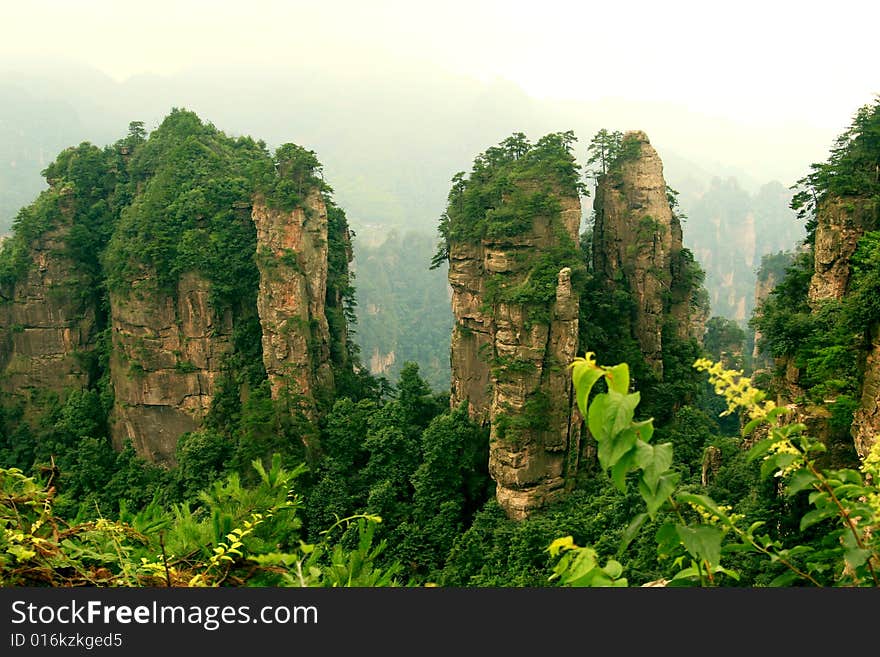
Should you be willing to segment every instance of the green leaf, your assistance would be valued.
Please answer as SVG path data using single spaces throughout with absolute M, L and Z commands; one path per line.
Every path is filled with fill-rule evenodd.
M 694 558 L 707 561 L 712 566 L 719 565 L 721 556 L 721 544 L 723 537 L 723 533 L 719 528 L 703 525 L 693 527 L 678 525 L 676 529 L 679 536 L 686 549 Z
M 597 367 L 584 362 L 578 362 L 573 366 L 572 375 L 573 384 L 575 388 L 577 403 L 583 417 L 587 417 L 587 410 L 586 405 L 590 392 L 597 381 L 605 374 L 603 369 Z
M 808 470 L 803 469 L 793 473 L 786 489 L 786 494 L 790 496 L 808 488 L 811 488 L 814 482 L 818 481 L 817 477 Z
M 679 479 L 679 473 L 668 473 L 660 477 L 655 490 L 649 489 L 645 483 L 644 479 L 640 477 L 639 484 L 639 491 L 646 503 L 650 517 L 654 520 L 657 511 L 669 497 L 676 485 Z
M 646 420 L 632 423 L 632 427 L 638 435 L 639 439 L 648 444 L 654 433 L 653 418 L 650 418 Z
M 846 551 L 844 557 L 848 565 L 855 569 L 863 565 L 867 560 L 871 554 L 870 550 L 858 548 L 854 548 Z
M 795 454 L 784 452 L 772 455 L 761 464 L 761 477 L 765 478 L 785 468 L 793 463 L 800 458 L 800 454 Z
M 596 396 L 590 405 L 588 413 L 588 422 L 590 430 L 593 436 L 599 443 L 622 432 L 630 426 L 634 415 L 634 411 L 640 400 L 640 396 L 638 392 L 626 395 L 619 394 L 615 391 L 610 391 Z
M 673 457 L 673 447 L 671 443 L 666 443 L 653 446 L 645 444 L 645 447 L 639 446 L 640 458 L 647 458 L 648 450 L 651 450 L 650 457 L 643 467 L 643 479 L 649 490 L 656 491 L 659 482 L 662 475 L 668 471 L 671 466 Z
M 617 489 L 622 492 L 626 492 L 626 475 L 631 471 L 638 467 L 637 458 L 637 449 L 632 449 L 617 461 L 611 468 L 611 477 L 614 484 Z
M 778 439 L 768 438 L 755 443 L 750 449 L 747 454 L 747 460 L 750 462 L 759 458 L 766 454 L 773 445 L 778 442 Z
M 799 578 L 798 574 L 788 569 L 775 578 L 769 583 L 768 587 L 785 587 L 789 586 Z
M 635 537 L 642 526 L 648 517 L 648 513 L 639 513 L 632 519 L 627 527 L 624 531 L 617 552 L 617 556 L 621 556 Z
M 807 513 L 801 518 L 800 527 L 800 531 L 801 531 L 823 520 L 835 515 L 836 508 L 831 506 L 821 509 L 815 509 Z
M 871 490 L 861 485 L 849 484 L 844 484 L 833 489 L 835 494 L 840 499 L 856 498 L 870 494 Z
M 658 555 L 665 556 L 671 556 L 676 552 L 681 542 L 674 523 L 664 523 L 655 534 L 655 538 L 658 548 Z
M 601 467 L 605 470 L 612 468 L 621 458 L 634 447 L 637 439 L 637 434 L 631 427 L 621 432 L 609 437 L 598 444 L 598 456 Z
M 766 422 L 766 418 L 762 417 L 751 420 L 743 427 L 742 432 L 741 432 L 743 436 L 747 436 L 751 434 L 754 429 L 759 425 L 764 422 Z
M 566 575 L 566 581 L 572 582 L 583 578 L 593 570 L 596 566 L 596 554 L 594 550 L 590 548 L 579 548 L 575 550 L 575 555 Z
M 675 574 L 668 584 L 670 586 L 688 586 L 698 583 L 700 579 L 700 573 L 695 565 L 691 565 Z
M 614 560 L 609 560 L 606 564 L 602 569 L 604 573 L 608 575 L 611 579 L 615 579 L 619 578 L 623 571 L 623 567 L 618 561 Z
M 609 369 L 606 375 L 610 389 L 622 395 L 626 395 L 629 391 L 630 377 L 627 363 L 621 363 Z

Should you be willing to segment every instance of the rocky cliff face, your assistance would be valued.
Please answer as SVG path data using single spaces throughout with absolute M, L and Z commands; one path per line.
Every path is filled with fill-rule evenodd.
M 449 281 L 453 290 L 452 305 L 455 320 L 451 346 L 452 406 L 467 402 L 472 419 L 491 423 L 489 469 L 496 483 L 496 498 L 511 518 L 520 519 L 563 493 L 571 455 L 577 455 L 580 423 L 574 419 L 567 366 L 577 354 L 579 294 L 571 286 L 571 270 L 564 267 L 556 271 L 554 297 L 542 307 L 518 302 L 498 291 L 512 290 L 526 283 L 534 261 L 560 244 L 560 231 L 576 244 L 581 213 L 578 196 L 559 196 L 560 214 L 533 217 L 530 230 L 511 238 L 485 238 L 478 244 L 452 242 L 449 253 Z
M 813 311 L 818 311 L 823 303 L 842 300 L 848 293 L 853 272 L 852 259 L 860 240 L 867 232 L 877 226 L 880 213 L 874 200 L 858 197 L 845 197 L 830 195 L 816 209 L 815 238 L 812 253 L 813 269 L 806 300 Z M 868 347 L 861 364 L 861 386 L 850 432 L 857 454 L 865 456 L 880 433 L 880 407 L 877 402 L 880 391 L 880 340 L 876 324 L 865 337 Z M 801 386 L 802 373 L 790 356 L 777 359 L 777 370 L 785 370 L 778 383 L 783 401 L 789 402 L 801 399 L 805 392 Z M 809 425 L 815 436 L 827 443 L 831 442 L 831 429 L 826 416 L 828 412 L 824 406 L 805 405 L 796 407 L 799 419 Z M 842 449 L 846 446 L 830 444 L 831 449 Z
M 859 239 L 869 230 L 877 226 L 880 215 L 876 202 L 858 197 L 831 197 L 818 208 L 814 250 L 814 272 L 810 282 L 808 297 L 810 306 L 816 310 L 823 301 L 840 299 L 846 294 L 852 271 L 851 259 L 857 247 Z M 851 431 L 856 449 L 860 456 L 865 456 L 880 434 L 880 328 L 876 324 L 868 337 L 870 345 L 863 365 L 862 384 L 859 405 L 854 414 Z
M 263 360 L 270 381 L 273 398 L 284 396 L 301 406 L 308 416 L 314 416 L 314 398 L 333 389 L 333 377 L 330 365 L 330 334 L 325 309 L 328 267 L 328 232 L 327 209 L 319 192 L 315 189 L 307 197 L 304 205 L 289 212 L 270 208 L 259 199 L 253 207 L 253 218 L 257 231 L 257 260 L 260 273 L 260 284 L 257 304 L 262 328 Z
M 115 403 L 111 419 L 113 444 L 119 449 L 129 439 L 139 455 L 158 463 L 174 463 L 177 440 L 182 434 L 197 428 L 210 408 L 224 355 L 231 351 L 232 316 L 230 311 L 218 314 L 210 304 L 210 282 L 193 271 L 181 276 L 175 294 L 163 292 L 157 287 L 155 274 L 145 267 L 131 282 L 129 291 L 124 294 L 117 292 L 110 294 L 112 334 L 111 379 L 115 393 Z
M 60 191 L 59 211 L 52 227 L 31 244 L 27 256 L 27 271 L 12 285 L 0 292 L 0 390 L 16 399 L 26 402 L 26 410 L 30 413 L 39 409 L 47 392 L 63 396 L 66 390 L 88 387 L 89 375 L 80 357 L 92 349 L 95 326 L 95 310 L 82 302 L 78 287 L 79 278 L 74 261 L 65 254 L 66 240 L 72 225 L 73 199 Z
M 682 261 L 682 231 L 680 223 L 670 205 L 661 159 L 643 131 L 629 131 L 623 137 L 623 149 L 626 153 L 600 182 L 594 203 L 595 219 L 593 238 L 594 269 L 611 285 L 623 285 L 631 294 L 635 304 L 632 331 L 646 359 L 658 375 L 662 377 L 663 325 L 669 315 L 675 319 L 678 333 L 684 338 L 699 331 L 699 323 L 692 322 L 690 298 L 675 299 L 674 291 L 687 263 Z
M 859 238 L 875 224 L 877 211 L 875 204 L 860 198 L 849 198 L 831 197 L 818 208 L 814 250 L 814 273 L 811 279 L 808 297 L 811 307 L 815 308 L 824 300 L 839 299 L 845 294 L 851 273 L 851 258 L 856 249 Z
M 45 171 L 51 187 L 24 210 L 0 257 L 0 404 L 15 396 L 26 402 L 24 420 L 36 430 L 44 414 L 40 401 L 71 390 L 100 387 L 102 401 L 114 394 L 109 416 L 99 418 L 117 449 L 130 440 L 138 454 L 156 463 L 173 464 L 181 435 L 201 428 L 210 411 L 215 410 L 217 436 L 237 441 L 237 404 L 267 376 L 273 399 L 283 402 L 271 407 L 278 418 L 301 409 L 313 420 L 333 394 L 333 370 L 351 371 L 353 364 L 346 334 L 353 294 L 348 267 L 352 254 L 345 213 L 333 203 L 314 152 L 286 143 L 270 155 L 263 144 L 248 138 L 230 138 L 189 111 L 175 109 L 147 139 L 135 122 L 128 137 L 103 150 L 86 143 L 64 151 Z M 225 405 L 211 406 L 222 390 Z M 105 437 L 102 427 L 93 438 Z
M 871 345 L 865 361 L 860 403 L 854 414 L 853 423 L 851 432 L 854 440 L 856 450 L 860 456 L 865 457 L 880 437 L 880 326 L 875 326 L 871 336 Z

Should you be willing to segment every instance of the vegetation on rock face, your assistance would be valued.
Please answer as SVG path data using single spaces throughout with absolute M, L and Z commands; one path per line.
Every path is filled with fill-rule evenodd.
M 791 204 L 807 222 L 808 234 L 805 244 L 810 248 L 797 254 L 770 295 L 757 309 L 751 323 L 760 333 L 759 348 L 776 359 L 781 368 L 794 367 L 798 373 L 796 382 L 781 369 L 776 373 L 775 384 L 781 387 L 786 378 L 802 392 L 802 396 L 790 401 L 827 407 L 831 417 L 831 440 L 851 446 L 850 428 L 861 391 L 865 358 L 871 343 L 871 334 L 880 321 L 877 291 L 880 287 L 880 182 L 877 177 L 877 168 L 880 164 L 880 99 L 859 109 L 848 129 L 838 137 L 827 161 L 811 165 L 812 172 L 798 182 L 799 190 Z M 814 264 L 815 236 L 824 204 L 833 199 L 874 208 L 873 223 L 865 226 L 847 263 L 848 276 L 842 296 L 809 302 L 810 283 L 816 268 Z M 854 459 L 854 453 L 848 448 L 848 459 Z
M 659 328 L 662 347 L 662 377 L 648 362 L 641 349 L 635 326 L 639 311 L 634 282 L 628 281 L 622 269 L 612 273 L 597 270 L 595 251 L 609 252 L 619 245 L 604 243 L 594 229 L 597 220 L 595 207 L 587 232 L 581 235 L 582 256 L 588 270 L 581 295 L 587 302 L 581 304 L 579 325 L 581 349 L 589 348 L 618 361 L 628 363 L 645 396 L 644 415 L 655 417 L 660 426 L 671 421 L 676 410 L 684 405 L 696 402 L 702 388 L 694 376 L 690 365 L 702 352 L 696 339 L 682 336 L 690 334 L 689 326 L 680 326 L 708 311 L 708 299 L 703 285 L 704 272 L 689 249 L 682 247 L 669 254 L 667 263 L 654 263 L 647 274 L 660 277 L 664 282 L 660 303 L 663 315 Z M 602 184 L 618 190 L 623 183 L 622 172 L 627 163 L 639 157 L 642 151 L 642 135 L 602 129 L 594 136 L 588 148 L 589 176 L 595 180 L 597 197 Z M 656 231 L 661 228 L 651 217 L 642 217 L 637 241 L 627 255 L 636 256 L 634 249 L 654 248 Z M 685 216 L 678 206 L 677 191 L 667 186 L 666 198 L 675 223 Z M 672 310 L 675 305 L 686 308 L 685 316 L 674 317 Z
M 744 438 L 761 426 L 767 426 L 767 437 L 754 441 L 748 453 L 749 459 L 760 463 L 760 477 L 781 479 L 785 496 L 793 500 L 807 498 L 810 509 L 802 514 L 796 533 L 768 523 L 679 484 L 681 475 L 673 469 L 673 444 L 652 444 L 652 421 L 634 421 L 634 411 L 639 402 L 639 392 L 630 392 L 627 364 L 602 368 L 590 355 L 573 363 L 572 375 L 580 408 L 597 440 L 599 464 L 621 492 L 635 486 L 647 510 L 634 516 L 623 534 L 616 556 L 620 559 L 645 522 L 661 520 L 654 534 L 659 561 L 668 563 L 668 574 L 659 583 L 670 586 L 723 585 L 728 581 L 739 582 L 741 573 L 725 564 L 726 556 L 741 554 L 767 559 L 767 572 L 776 575 L 767 585 L 880 586 L 880 544 L 876 535 L 880 520 L 880 490 L 877 485 L 880 463 L 880 442 L 859 469 L 823 469 L 817 466 L 817 457 L 825 451 L 824 444 L 805 434 L 806 427 L 798 422 L 782 422 L 787 410 L 768 400 L 741 372 L 724 369 L 722 365 L 702 358 L 693 365 L 709 374 L 709 381 L 726 402 L 728 414 L 741 409 L 749 419 L 743 430 Z M 547 549 L 556 562 L 553 575 L 569 586 L 627 586 L 623 565 L 612 557 L 603 567 L 595 548 L 578 546 L 570 535 L 553 541 Z M 822 524 L 825 532 L 811 539 L 804 531 Z M 603 379 L 607 389 L 592 396 L 593 387 Z
M 880 203 L 880 177 L 877 170 L 880 165 L 880 95 L 874 101 L 859 108 L 847 129 L 837 137 L 826 162 L 811 164 L 811 173 L 799 180 L 797 184 L 797 192 L 792 201 L 792 208 L 798 211 L 798 216 L 806 220 L 808 242 L 812 242 L 817 224 L 817 211 L 824 201 L 832 197 L 857 197 L 871 201 L 875 208 L 875 216 L 880 220 L 877 208 Z
M 0 284 L 11 285 L 26 271 L 30 246 L 66 211 L 72 226 L 64 251 L 77 265 L 84 302 L 102 308 L 88 387 L 46 400 L 43 417 L 25 422 L 21 405 L 0 404 L 0 584 L 51 586 L 578 586 L 664 585 L 677 586 L 879 586 L 880 446 L 853 467 L 824 467 L 823 447 L 741 374 L 744 338 L 735 322 L 710 319 L 703 346 L 685 339 L 671 320 L 662 327 L 664 376 L 654 376 L 628 327 L 634 296 L 624 285 L 607 286 L 592 269 L 591 240 L 564 242 L 528 263 L 528 284 L 496 289 L 494 299 L 538 307 L 552 296 L 561 261 L 581 269 L 573 283 L 582 298 L 579 342 L 618 366 L 599 366 L 592 356 L 577 360 L 571 370 L 576 400 L 590 433 L 581 448 L 579 473 L 564 499 L 519 521 L 510 520 L 495 500 L 488 471 L 489 429 L 471 422 L 464 406 L 450 410 L 448 394 L 434 393 L 417 364 L 405 361 L 393 383 L 366 374 L 350 341 L 331 345 L 338 388 L 327 410 L 308 428 L 271 398 L 261 358 L 253 227 L 239 211 L 258 193 L 282 211 L 298 206 L 311 188 L 326 196 L 329 227 L 328 322 L 337 337 L 353 319 L 354 295 L 345 214 L 331 200 L 314 153 L 290 144 L 271 155 L 259 141 L 227 137 L 189 112 L 177 110 L 149 137 L 133 122 L 129 136 L 105 150 L 86 144 L 64 152 L 46 171 L 53 185 L 19 215 L 15 233 L 0 253 Z M 171 292 L 181 271 L 201 271 L 216 287 L 215 302 L 234 311 L 233 343 L 203 427 L 180 438 L 174 468 L 146 464 L 129 446 L 117 453 L 109 444 L 107 420 L 113 393 L 108 381 L 107 286 L 122 286 L 137 264 L 148 265 Z M 797 256 L 755 321 L 770 353 L 797 363 L 808 399 L 821 402 L 833 396 L 833 421 L 848 430 L 867 334 L 880 320 L 880 225 L 864 233 L 853 256 L 848 294 L 815 310 L 806 301 L 813 264 L 808 255 Z M 571 151 L 573 134 L 556 132 L 531 145 L 519 132 L 477 158 L 471 176 L 457 175 L 442 226 L 441 257 L 455 241 L 508 240 L 533 216 L 557 216 L 556 196 L 584 194 Z M 808 180 L 817 197 L 852 189 L 877 196 L 865 169 L 876 157 L 876 107 L 860 114 L 839 151 Z M 620 134 L 602 131 L 588 149 L 594 176 L 612 175 L 621 155 Z M 695 299 L 702 273 L 692 254 L 681 252 L 668 303 Z M 307 449 L 300 438 L 307 430 L 319 436 Z M 498 361 L 494 366 L 509 372 L 518 363 Z
M 576 139 L 571 131 L 545 135 L 534 144 L 530 143 L 523 133 L 515 133 L 496 146 L 489 148 L 475 159 L 470 174 L 459 172 L 453 178 L 446 211 L 441 218 L 439 229 L 442 240 L 434 261 L 435 267 L 447 259 L 451 243 L 477 243 L 483 239 L 502 242 L 506 239 L 527 233 L 532 229 L 532 218 L 539 216 L 557 216 L 561 209 L 556 198 L 560 196 L 576 197 L 585 190 L 580 179 L 580 170 L 572 151 Z

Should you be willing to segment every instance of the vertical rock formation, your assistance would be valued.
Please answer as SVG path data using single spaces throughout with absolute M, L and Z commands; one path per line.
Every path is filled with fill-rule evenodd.
M 778 272 L 770 270 L 766 270 L 762 267 L 759 271 L 756 279 L 754 295 L 754 307 L 759 309 L 761 305 L 770 295 L 772 291 L 780 281 L 778 277 Z M 759 330 L 755 330 L 754 337 L 754 344 L 752 353 L 753 367 L 756 370 L 768 370 L 772 365 L 772 359 L 767 355 L 762 353 L 760 346 L 762 335 Z
M 857 248 L 859 240 L 866 232 L 880 226 L 880 210 L 875 200 L 861 197 L 832 197 L 826 199 L 817 209 L 817 221 L 814 248 L 814 272 L 810 281 L 808 301 L 812 309 L 817 310 L 824 301 L 841 299 L 847 293 L 852 271 L 852 257 Z M 876 324 L 870 329 L 868 350 L 863 364 L 861 392 L 858 406 L 854 414 L 851 432 L 857 453 L 864 458 L 880 433 L 880 327 Z
M 447 234 L 449 268 L 454 324 L 451 345 L 451 405 L 466 403 L 473 420 L 491 424 L 489 470 L 496 483 L 496 498 L 510 518 L 521 519 L 560 496 L 576 468 L 580 423 L 572 417 L 574 409 L 567 366 L 577 354 L 579 293 L 572 285 L 572 266 L 577 266 L 577 242 L 582 210 L 576 188 L 553 183 L 554 173 L 531 169 L 529 177 L 515 174 L 529 165 L 529 156 L 518 150 L 516 156 L 498 165 L 490 175 L 518 181 L 508 189 L 477 217 L 477 223 L 503 216 L 506 223 L 487 227 L 480 238 L 458 239 Z M 456 211 L 455 190 L 451 196 L 449 212 L 451 233 L 474 226 Z M 471 193 L 480 194 L 480 180 L 471 180 Z
M 120 448 L 130 440 L 138 454 L 156 463 L 174 464 L 179 437 L 202 426 L 220 389 L 227 391 L 229 407 L 220 410 L 220 422 L 234 422 L 237 386 L 259 385 L 265 368 L 273 397 L 298 401 L 311 418 L 333 392 L 333 370 L 352 371 L 347 332 L 352 292 L 348 267 L 352 254 L 346 219 L 327 192 L 315 153 L 287 143 L 270 156 L 264 145 L 249 138 L 230 138 L 189 111 L 174 109 L 146 140 L 140 125 L 133 123 L 128 137 L 102 150 L 88 144 L 64 151 L 46 171 L 50 186 L 22 215 L 0 258 L 0 392 L 26 400 L 38 419 L 40 408 L 29 398 L 94 385 L 109 378 L 115 400 L 107 420 L 113 445 Z M 236 427 L 226 426 L 218 430 L 233 437 Z M 261 335 L 254 333 L 259 315 Z
M 851 259 L 859 240 L 877 221 L 877 208 L 874 202 L 856 197 L 843 198 L 831 197 L 821 204 L 817 211 L 817 222 L 814 246 L 814 273 L 811 279 L 808 297 L 809 305 L 815 309 L 825 300 L 836 300 L 842 298 L 846 292 L 851 273 Z
M 688 278 L 693 261 L 683 249 L 681 225 L 670 204 L 661 159 L 643 131 L 629 131 L 622 136 L 621 153 L 607 174 L 601 178 L 594 203 L 595 216 L 593 247 L 594 270 L 613 286 L 622 285 L 631 293 L 635 306 L 631 329 L 645 358 L 658 376 L 662 378 L 663 327 L 670 315 L 676 322 L 676 331 L 680 337 L 696 336 L 701 322 L 694 319 L 690 294 L 692 287 Z
M 26 402 L 27 415 L 31 415 L 42 407 L 40 401 L 53 393 L 62 398 L 66 390 L 86 388 L 89 383 L 89 375 L 80 356 L 91 350 L 96 311 L 81 299 L 76 263 L 66 254 L 66 239 L 71 229 L 74 202 L 69 190 L 51 189 L 44 193 L 57 204 L 53 216 L 53 225 L 27 246 L 24 270 L 15 282 L 0 290 L 0 390 L 17 400 Z
M 314 400 L 332 390 L 333 376 L 330 364 L 330 333 L 325 310 L 328 269 L 328 224 L 327 209 L 319 190 L 313 189 L 306 198 L 304 205 L 288 211 L 270 208 L 261 198 L 255 203 L 252 216 L 257 230 L 257 261 L 260 274 L 260 283 L 257 304 L 262 328 L 263 360 L 270 382 L 273 399 L 285 396 L 309 416 L 314 416 Z
M 140 275 L 130 280 L 130 290 L 125 293 L 111 292 L 110 297 L 112 330 L 111 379 L 115 393 L 115 402 L 111 420 L 114 445 L 119 449 L 129 439 L 138 454 L 154 462 L 170 464 L 174 462 L 177 442 L 181 435 L 198 427 L 210 408 L 224 355 L 231 350 L 232 314 L 228 311 L 218 314 L 210 303 L 211 283 L 196 272 L 187 272 L 180 277 L 175 295 L 164 292 L 158 287 L 155 273 L 144 267 Z
M 496 497 L 511 518 L 520 519 L 558 497 L 564 491 L 567 450 L 577 451 L 579 425 L 571 426 L 570 378 L 565 367 L 575 358 L 578 344 L 578 294 L 572 289 L 570 268 L 564 267 L 558 272 L 554 297 L 544 310 L 550 321 L 534 321 L 530 315 L 540 309 L 528 305 L 487 299 L 487 282 L 494 280 L 508 289 L 525 283 L 532 260 L 553 247 L 557 240 L 553 226 L 559 220 L 570 238 L 576 240 L 581 208 L 577 197 L 562 198 L 561 218 L 535 217 L 530 233 L 505 241 L 484 240 L 480 246 L 454 245 L 450 251 L 450 282 L 453 288 L 453 311 L 455 319 L 451 348 L 452 382 L 452 406 L 466 402 L 474 420 L 491 423 L 489 472 L 497 484 Z
M 851 432 L 853 437 L 856 450 L 861 457 L 865 457 L 880 437 L 880 324 L 874 326 L 870 338 L 870 348 L 865 360 L 860 403 L 854 414 L 853 423 Z

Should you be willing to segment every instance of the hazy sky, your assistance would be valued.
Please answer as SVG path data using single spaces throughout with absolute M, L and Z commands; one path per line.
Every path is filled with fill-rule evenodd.
M 695 111 L 746 123 L 801 123 L 837 132 L 847 124 L 854 110 L 880 91 L 880 52 L 876 46 L 880 3 L 864 0 L 789 1 L 739 0 L 735 2 L 610 0 L 599 2 L 456 0 L 429 2 L 394 0 L 244 0 L 150 0 L 143 2 L 96 0 L 1 0 L 0 55 L 8 62 L 21 57 L 56 57 L 93 66 L 120 80 L 137 72 L 172 73 L 197 65 L 233 63 L 280 66 L 309 59 L 317 66 L 344 67 L 389 55 L 417 65 L 421 60 L 481 79 L 506 78 L 540 98 L 593 100 L 609 97 L 677 103 Z

